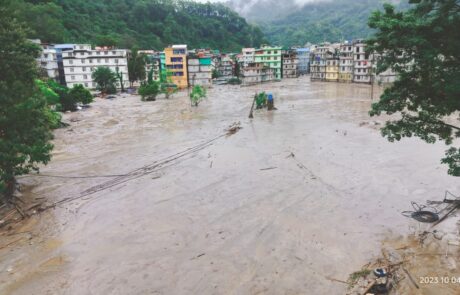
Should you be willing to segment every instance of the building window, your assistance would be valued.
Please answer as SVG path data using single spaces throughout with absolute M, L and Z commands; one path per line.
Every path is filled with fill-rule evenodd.
M 84 72 L 86 72 L 86 67 L 83 67 L 82 70 Z
M 104 51 L 104 55 L 108 55 L 108 51 Z
M 89 63 L 93 63 L 93 60 L 91 59 L 89 59 Z
M 85 87 L 88 87 L 88 83 L 84 83 Z
M 115 56 L 116 52 L 117 51 L 112 51 L 112 55 L 113 53 Z
M 83 79 L 87 79 L 87 75 L 83 75 Z
M 70 68 L 70 72 L 74 72 L 74 68 Z
M 101 61 L 101 59 L 97 59 L 97 63 L 100 63 Z
M 119 61 L 118 59 L 117 59 L 115 59 L 115 63 L 117 63 L 118 65 Z
M 73 64 L 73 60 L 69 60 L 69 64 Z
M 98 55 L 100 55 L 100 52 L 98 51 L 95 53 Z
M 107 57 L 105 60 L 106 63 L 109 63 L 109 59 Z
M 85 64 L 85 59 L 82 59 L 81 62 L 83 64 Z
M 75 76 L 71 76 L 71 80 L 75 80 Z

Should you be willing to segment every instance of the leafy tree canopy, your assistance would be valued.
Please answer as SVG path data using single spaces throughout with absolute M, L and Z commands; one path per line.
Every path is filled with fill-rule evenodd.
M 460 2 L 456 0 L 410 0 L 417 6 L 405 12 L 397 12 L 392 5 L 386 4 L 383 12 L 378 11 L 373 13 L 369 20 L 370 27 L 376 30 L 375 35 L 368 40 L 368 50 L 383 56 L 378 64 L 377 72 L 382 72 L 390 68 L 399 74 L 397 81 L 389 88 L 385 90 L 379 101 L 372 106 L 371 115 L 379 115 L 383 113 L 391 115 L 397 114 L 398 118 L 387 122 L 381 133 L 391 141 L 400 140 L 404 137 L 417 136 L 429 143 L 433 143 L 437 140 L 442 140 L 448 145 L 455 143 L 455 139 L 460 137 L 460 12 Z M 449 166 L 449 174 L 460 177 L 460 149 L 453 147 L 446 152 L 446 157 L 441 161 Z
M 50 159 L 50 152 L 53 146 L 49 143 L 52 136 L 49 127 L 50 122 L 46 112 L 48 108 L 46 99 L 37 86 L 35 80 L 38 75 L 37 65 L 35 58 L 39 56 L 40 48 L 26 39 L 26 32 L 23 28 L 13 17 L 13 12 L 10 5 L 13 2 L 6 0 L 0 0 L 0 123 L 0 195 L 9 200 L 14 192 L 16 183 L 15 179 L 17 175 L 25 174 L 33 170 L 37 170 L 40 163 L 46 164 Z
M 34 32 L 28 36 L 50 42 L 73 42 L 91 43 L 99 45 L 115 45 L 125 48 L 131 48 L 135 46 L 139 48 L 160 50 L 172 43 L 187 44 L 192 47 L 197 48 L 209 47 L 230 51 L 238 51 L 245 46 L 258 46 L 265 40 L 259 28 L 249 24 L 236 13 L 222 4 L 210 3 L 200 3 L 184 0 L 85 0 L 61 0 L 35 1 L 15 0 L 15 6 L 21 20 L 27 23 Z
M 97 89 L 103 93 L 107 94 L 111 93 L 116 84 L 117 78 L 115 73 L 107 67 L 97 67 L 92 74 L 92 78 L 97 85 Z

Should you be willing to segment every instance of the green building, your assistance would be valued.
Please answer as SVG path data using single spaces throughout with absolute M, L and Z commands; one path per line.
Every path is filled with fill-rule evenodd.
M 166 59 L 165 52 L 161 52 L 160 55 L 160 73 L 161 71 L 160 80 L 162 81 L 166 81 L 167 79 L 166 63 Z
M 261 63 L 265 66 L 271 68 L 275 70 L 275 79 L 282 79 L 282 47 L 274 46 L 263 46 L 263 47 L 255 51 L 254 59 L 255 63 Z

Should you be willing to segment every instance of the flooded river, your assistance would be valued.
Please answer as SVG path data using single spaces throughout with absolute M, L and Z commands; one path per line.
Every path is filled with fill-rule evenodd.
M 72 126 L 57 131 L 52 162 L 40 172 L 53 176 L 93 176 L 89 178 L 26 177 L 20 180 L 28 193 L 49 198 L 50 203 L 68 198 L 75 198 L 34 219 L 27 229 L 31 234 L 30 240 L 0 250 L 0 294 L 307 294 L 342 294 L 347 286 L 329 279 L 346 280 L 348 275 L 380 253 L 381 242 L 388 234 L 402 234 L 409 231 L 407 220 L 399 212 L 410 209 L 410 201 L 421 201 L 440 196 L 446 189 L 459 190 L 458 178 L 449 177 L 440 161 L 446 147 L 441 144 L 429 145 L 417 139 L 409 139 L 393 144 L 382 138 L 378 129 L 384 118 L 369 118 L 371 86 L 330 83 L 311 83 L 307 77 L 251 87 L 216 86 L 208 91 L 208 98 L 197 107 L 191 107 L 185 90 L 168 100 L 161 98 L 155 102 L 141 102 L 138 96 L 123 95 L 111 100 L 97 99 L 91 108 L 63 116 Z M 277 111 L 257 110 L 251 120 L 248 116 L 254 93 L 261 90 L 274 93 Z M 243 129 L 230 136 L 225 136 L 225 128 L 238 121 Z M 82 192 L 90 188 L 101 189 L 80 198 Z M 126 180 L 107 185 L 114 175 Z

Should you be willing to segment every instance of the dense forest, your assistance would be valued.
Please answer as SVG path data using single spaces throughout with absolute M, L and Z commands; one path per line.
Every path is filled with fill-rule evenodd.
M 315 43 L 326 41 L 332 42 L 360 38 L 365 38 L 371 35 L 373 31 L 367 26 L 368 18 L 374 10 L 383 10 L 383 4 L 389 2 L 401 9 L 409 8 L 408 0 L 333 0 L 286 0 L 282 1 L 272 0 L 230 0 L 226 3 L 250 21 L 259 25 L 270 43 L 287 46 L 302 45 L 308 42 Z
M 202 3 L 180 0 L 31 0 L 13 0 L 13 4 L 18 18 L 26 23 L 31 29 L 29 38 L 38 38 L 45 42 L 64 43 L 91 43 L 97 45 L 116 45 L 123 48 L 162 49 L 167 45 L 175 43 L 186 44 L 193 48 L 214 48 L 229 51 L 236 51 L 245 46 L 258 46 L 264 42 L 264 36 L 258 27 L 249 24 L 235 12 L 222 4 Z

